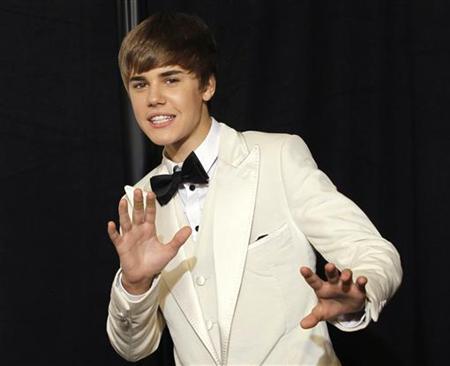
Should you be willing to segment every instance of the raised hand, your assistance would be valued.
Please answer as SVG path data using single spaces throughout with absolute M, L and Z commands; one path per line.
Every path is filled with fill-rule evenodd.
M 318 299 L 318 304 L 312 309 L 311 313 L 301 320 L 300 324 L 303 328 L 308 329 L 317 325 L 319 321 L 329 320 L 333 320 L 342 315 L 355 313 L 360 311 L 364 308 L 366 296 L 365 287 L 367 283 L 367 278 L 363 276 L 358 277 L 354 283 L 351 270 L 345 269 L 340 273 L 334 264 L 328 262 L 325 266 L 325 273 L 328 281 L 323 280 L 308 267 L 301 267 L 300 272 L 308 284 L 315 292 Z
M 140 189 L 134 189 L 132 220 L 128 214 L 127 199 L 121 199 L 118 208 L 121 233 L 118 232 L 114 222 L 110 221 L 107 228 L 109 236 L 115 247 L 120 259 L 120 265 L 122 269 L 122 284 L 129 293 L 134 294 L 141 294 L 149 289 L 155 276 L 160 273 L 167 264 L 177 253 L 179 249 L 186 241 L 191 233 L 191 228 L 186 226 L 180 229 L 169 243 L 163 244 L 158 240 L 155 225 L 156 208 L 155 205 L 155 196 L 153 192 L 147 193 L 146 202 L 146 207 L 144 210 L 143 194 Z

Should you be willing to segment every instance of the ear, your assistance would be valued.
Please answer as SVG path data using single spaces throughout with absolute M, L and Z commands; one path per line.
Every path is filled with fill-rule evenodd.
M 204 90 L 202 96 L 204 102 L 208 102 L 213 96 L 215 92 L 216 86 L 216 80 L 214 75 L 211 75 L 207 83 L 204 88 Z

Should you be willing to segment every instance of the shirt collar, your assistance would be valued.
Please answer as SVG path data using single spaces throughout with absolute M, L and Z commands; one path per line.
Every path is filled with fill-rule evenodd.
M 220 125 L 213 117 L 210 129 L 206 137 L 203 141 L 194 151 L 197 157 L 201 163 L 205 171 L 209 174 L 212 167 L 218 156 L 219 148 Z M 162 162 L 166 167 L 169 173 L 173 173 L 174 166 L 181 166 L 183 163 L 176 163 L 168 158 L 163 154 Z

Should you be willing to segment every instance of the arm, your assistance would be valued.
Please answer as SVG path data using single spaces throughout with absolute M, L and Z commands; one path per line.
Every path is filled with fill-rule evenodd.
M 164 319 L 158 310 L 159 280 L 156 278 L 150 290 L 139 296 L 135 296 L 137 300 L 132 300 L 129 295 L 125 293 L 121 283 L 121 270 L 119 270 L 114 279 L 111 291 L 111 298 L 108 310 L 107 329 L 108 336 L 113 347 L 122 357 L 129 361 L 136 361 L 143 358 L 152 353 L 156 350 L 159 344 L 161 335 L 165 325 Z
M 145 206 L 143 194 L 140 189 L 134 189 L 133 204 L 128 213 L 128 200 L 122 199 L 119 204 L 119 217 L 121 229 L 119 234 L 113 221 L 108 223 L 108 233 L 119 256 L 121 269 L 118 273 L 112 286 L 107 325 L 107 330 L 111 343 L 118 353 L 128 360 L 135 361 L 144 357 L 155 351 L 158 346 L 161 334 L 164 327 L 164 320 L 158 310 L 159 282 L 159 274 L 169 261 L 174 257 L 191 233 L 191 229 L 187 227 L 180 229 L 169 243 L 163 244 L 158 240 L 155 225 L 155 195 L 151 192 L 147 193 Z M 133 300 L 124 291 L 131 295 L 142 295 Z
M 338 192 L 326 175 L 318 169 L 306 145 L 298 136 L 290 136 L 284 144 L 281 159 L 282 173 L 285 192 L 293 220 L 311 243 L 327 261 L 332 262 L 342 273 L 340 274 L 331 267 L 325 271 L 327 276 L 326 287 L 322 288 L 323 284 L 311 270 L 306 268 L 301 269 L 302 274 L 318 296 L 320 312 L 319 320 L 326 320 L 350 313 L 348 308 L 344 311 L 330 312 L 331 316 L 327 316 L 321 300 L 331 294 L 324 292 L 330 284 L 339 290 L 339 297 L 349 288 L 359 297 L 364 294 L 363 298 L 367 299 L 365 307 L 366 321 L 354 330 L 367 326 L 370 319 L 376 321 L 382 308 L 386 302 L 395 292 L 401 282 L 402 272 L 399 256 L 392 244 L 382 238 L 368 218 L 354 202 Z M 357 311 L 361 304 L 359 300 L 353 310 Z M 334 283 L 330 283 L 330 275 L 333 279 Z

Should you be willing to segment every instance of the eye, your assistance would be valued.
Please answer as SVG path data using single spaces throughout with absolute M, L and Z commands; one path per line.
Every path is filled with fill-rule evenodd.
M 144 88 L 146 85 L 147 84 L 143 81 L 133 81 L 131 84 L 131 88 L 138 90 Z
M 165 83 L 168 85 L 176 84 L 176 83 L 180 81 L 178 80 L 180 79 L 171 77 L 166 79 L 165 78 Z

